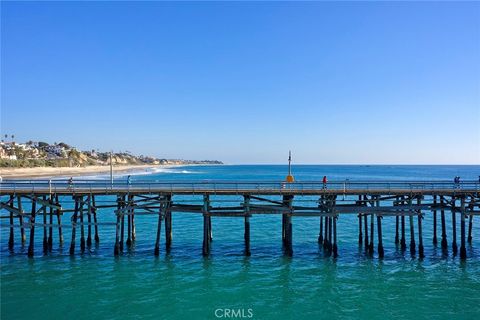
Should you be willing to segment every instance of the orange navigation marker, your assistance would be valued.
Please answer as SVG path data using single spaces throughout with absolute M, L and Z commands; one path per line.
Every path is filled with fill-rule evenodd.
M 286 178 L 286 182 L 291 183 L 295 182 L 294 181 L 294 178 L 292 174 L 291 173 L 291 151 L 289 151 L 288 166 L 288 174 Z

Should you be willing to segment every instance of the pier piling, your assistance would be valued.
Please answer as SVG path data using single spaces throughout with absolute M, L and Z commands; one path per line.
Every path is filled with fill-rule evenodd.
M 71 240 L 70 249 L 69 251 L 70 255 L 74 255 L 75 251 L 75 247 L 76 229 L 77 219 L 79 207 L 79 201 L 77 197 L 78 196 L 73 196 L 75 204 L 74 215 L 73 213 L 72 220 L 72 225 Z
M 128 209 L 127 214 L 127 234 L 126 245 L 129 250 L 131 247 L 132 242 L 131 241 L 131 215 L 132 211 L 131 208 L 133 205 L 132 197 L 130 194 L 127 199 L 128 199 L 127 205 Z
M 155 256 L 159 256 L 160 249 L 161 229 L 162 221 L 164 213 L 164 209 L 163 208 L 167 205 L 164 203 L 160 203 L 158 216 L 158 220 L 156 236 L 156 240 L 154 250 L 154 254 Z
M 120 239 L 119 241 L 120 235 L 121 213 L 120 211 L 122 207 L 121 201 L 121 197 L 119 194 L 117 197 L 117 203 L 116 218 L 115 239 L 114 252 L 114 256 L 118 256 L 120 253 Z M 158 236 L 158 230 L 157 232 L 157 238 Z
M 454 256 L 457 254 L 458 248 L 456 238 L 456 212 L 455 214 L 456 206 L 456 200 L 454 197 L 452 200 L 452 243 L 452 252 Z
M 374 254 L 374 214 L 371 214 L 370 217 L 370 239 L 369 250 L 369 254 L 372 255 Z
M 244 199 L 244 215 L 245 213 L 244 222 L 244 233 L 245 249 L 245 253 L 246 257 L 251 255 L 250 246 L 250 196 L 245 194 Z
M 94 225 L 94 230 L 95 234 L 94 238 L 96 243 L 99 243 L 99 238 L 97 220 L 97 209 L 94 195 L 92 195 L 92 210 Z
M 49 208 L 49 228 L 48 232 L 49 232 L 47 241 L 48 251 L 51 252 L 52 252 L 53 246 L 53 208 L 51 205 Z M 50 195 L 49 201 L 52 206 L 54 203 L 52 195 Z
M 468 243 L 471 244 L 472 244 L 472 235 L 473 219 L 473 214 L 471 214 L 469 215 L 469 219 L 468 236 Z
M 318 243 L 321 244 L 323 243 L 323 218 L 324 217 L 320 216 L 319 233 L 318 239 Z
M 433 208 L 434 206 L 433 213 L 433 238 L 432 240 L 435 247 L 437 244 L 437 209 L 436 211 L 437 203 L 437 197 L 435 194 L 433 197 Z
M 466 258 L 466 248 L 465 221 L 466 216 L 465 215 L 465 199 L 463 196 L 461 199 L 461 239 L 460 254 L 460 258 L 463 260 L 467 259 Z
M 377 216 L 377 221 L 378 245 L 378 254 L 379 258 L 383 258 L 384 256 L 384 251 L 382 237 L 382 227 L 381 222 L 382 216 L 378 215 Z
M 209 201 L 209 197 L 208 195 L 204 195 L 203 214 L 203 245 L 202 252 L 203 256 L 208 256 L 210 253 L 210 234 L 209 207 L 210 209 Z
M 406 250 L 406 243 L 405 226 L 405 217 L 403 214 L 401 217 L 401 237 L 400 242 L 401 250 L 404 251 Z
M 43 201 L 42 207 L 43 223 L 43 253 L 46 254 L 48 253 L 48 246 L 47 227 L 47 204 L 46 206 L 47 201 L 47 197 L 45 194 L 42 199 Z
M 26 240 L 25 230 L 23 220 L 23 215 L 24 213 L 22 207 L 22 202 L 20 194 L 18 197 L 17 195 L 17 204 L 19 212 L 19 216 L 20 232 L 21 242 L 22 246 L 25 244 Z
M 414 223 L 413 216 L 410 212 L 409 216 L 410 234 L 410 252 L 412 256 L 415 255 L 416 251 L 415 234 L 414 227 Z M 408 202 L 410 207 L 412 206 L 412 199 L 410 198 Z
M 80 216 L 81 234 L 80 245 L 81 253 L 83 254 L 85 250 L 86 245 L 85 241 L 85 237 L 84 218 L 84 202 L 83 195 L 81 199 L 80 212 Z
M 446 225 L 444 207 L 444 201 L 445 201 L 443 196 L 440 196 L 441 216 L 441 222 L 442 234 L 441 247 L 444 252 L 446 252 L 448 249 L 447 234 L 446 229 Z
M 337 238 L 337 222 L 338 216 L 334 216 L 336 217 L 333 217 L 333 247 L 332 249 L 333 253 L 333 257 L 336 258 L 338 257 L 338 253 Z
M 36 200 L 33 196 L 32 200 L 32 204 L 30 220 L 30 226 L 31 224 L 30 231 L 30 239 L 29 244 L 28 251 L 27 253 L 28 257 L 33 257 L 34 255 L 34 235 L 35 227 L 36 207 Z
M 92 223 L 91 219 L 92 213 L 92 195 L 90 195 L 88 196 L 87 215 L 88 226 L 87 229 L 87 247 L 90 248 L 92 244 L 92 237 L 91 239 L 92 234 L 91 223 Z
M 64 239 L 62 229 L 62 224 L 61 209 L 57 207 L 56 211 L 58 227 L 59 237 L 59 245 L 62 246 L 63 246 L 64 242 Z M 55 201 L 57 206 L 60 207 L 60 203 L 59 198 L 57 193 L 55 196 Z
M 365 232 L 364 230 L 365 236 L 364 242 L 365 250 L 367 253 L 369 249 L 369 244 L 368 227 L 368 218 L 366 214 L 364 214 L 364 226 Z
M 13 205 L 14 199 L 14 195 L 12 195 L 11 194 L 9 202 L 11 210 L 9 215 L 10 229 L 9 235 L 8 246 L 9 250 L 13 250 L 14 244 L 14 239 L 13 216 L 13 211 L 14 203 Z
M 422 220 L 423 218 L 421 210 L 418 210 L 418 231 L 419 243 L 418 247 L 419 253 L 419 258 L 424 258 L 424 250 L 422 232 Z M 420 207 L 421 203 L 421 197 L 418 197 L 417 199 L 417 203 Z

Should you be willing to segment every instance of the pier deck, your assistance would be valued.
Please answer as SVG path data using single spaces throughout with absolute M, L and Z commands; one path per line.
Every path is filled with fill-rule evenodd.
M 76 247 L 76 230 L 80 230 L 80 252 L 84 251 L 86 245 L 91 247 L 94 227 L 94 240 L 99 241 L 98 228 L 105 224 L 97 223 L 98 209 L 104 209 L 101 214 L 109 214 L 116 229 L 114 255 L 119 255 L 123 250 L 124 237 L 126 232 L 128 247 L 135 239 L 135 215 L 149 215 L 155 218 L 157 236 L 153 251 L 155 255 L 159 255 L 161 230 L 164 223 L 166 252 L 170 250 L 172 239 L 172 213 L 188 212 L 201 214 L 203 218 L 203 255 L 209 255 L 212 231 L 211 217 L 243 217 L 245 228 L 245 254 L 250 256 L 250 217 L 255 214 L 279 214 L 282 219 L 282 241 L 286 255 L 293 255 L 292 243 L 293 239 L 292 217 L 318 216 L 320 220 L 318 241 L 329 255 L 337 257 L 337 219 L 344 214 L 354 214 L 358 215 L 359 245 L 364 245 L 368 253 L 373 255 L 375 226 L 377 230 L 377 252 L 379 257 L 383 258 L 382 217 L 392 216 L 396 219 L 395 242 L 406 250 L 405 221 L 408 217 L 408 229 L 410 233 L 410 251 L 413 256 L 417 253 L 416 237 L 418 240 L 418 257 L 424 257 L 422 221 L 425 214 L 433 214 L 434 245 L 437 245 L 437 213 L 440 213 L 442 250 L 447 248 L 445 211 L 451 212 L 453 233 L 452 250 L 456 256 L 457 250 L 456 220 L 460 219 L 460 258 L 466 259 L 466 242 L 472 242 L 473 215 L 480 215 L 480 183 L 476 181 L 466 181 L 459 183 L 440 181 L 336 181 L 325 184 L 315 181 L 296 182 L 206 181 L 198 182 L 178 181 L 172 182 L 138 181 L 133 182 L 102 180 L 76 180 L 72 183 L 66 180 L 7 180 L 0 183 L 0 219 L 9 219 L 9 223 L 1 226 L 10 229 L 9 248 L 14 249 L 14 228 L 20 229 L 20 240 L 25 243 L 28 229 L 30 239 L 28 255 L 33 257 L 35 227 L 42 227 L 44 235 L 43 253 L 51 251 L 53 240 L 53 228 L 58 228 L 59 242 L 63 244 L 62 217 L 71 213 L 71 234 L 70 253 L 74 255 Z M 64 207 L 65 198 L 74 200 L 73 208 Z M 98 204 L 98 198 L 110 198 L 108 203 Z M 40 216 L 43 222 L 35 222 Z M 125 232 L 125 218 L 128 222 Z M 20 224 L 13 223 L 17 218 Z M 88 234 L 85 238 L 85 226 Z

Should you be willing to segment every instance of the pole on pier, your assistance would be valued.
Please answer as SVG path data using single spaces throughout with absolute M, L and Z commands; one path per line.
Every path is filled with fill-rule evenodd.
M 57 221 L 58 225 L 59 237 L 59 242 L 60 246 L 63 246 L 64 240 L 62 229 L 62 227 L 60 209 L 56 209 Z M 58 195 L 56 193 L 55 197 L 55 201 L 57 206 L 60 206 L 59 199 Z
M 456 200 L 453 196 L 452 198 L 452 210 L 451 208 L 452 214 L 452 252 L 454 256 L 457 254 L 458 248 L 456 238 L 456 215 L 455 211 L 456 209 Z
M 121 201 L 121 197 L 119 194 L 117 197 L 117 205 L 116 216 L 117 214 L 116 229 L 115 241 L 114 252 L 114 256 L 118 256 L 120 252 L 120 245 L 119 241 L 121 218 L 121 211 L 120 213 L 122 206 Z
M 25 228 L 24 230 L 23 219 L 23 213 L 21 196 L 18 196 L 17 198 L 18 208 L 20 213 L 19 217 L 20 231 L 21 239 L 22 247 L 26 241 Z
M 42 211 L 43 217 L 43 250 L 44 254 L 48 253 L 48 247 L 47 228 L 47 207 L 45 204 L 47 200 L 47 196 L 45 195 L 44 194 L 43 199 L 44 203 Z
M 8 245 L 9 250 L 13 250 L 14 244 L 14 238 L 13 217 L 13 211 L 10 211 L 9 219 L 10 225 L 10 229 Z M 10 198 L 9 202 L 10 208 L 12 208 L 13 210 L 14 204 L 13 205 L 14 200 L 14 195 L 11 195 Z
M 245 194 L 244 199 L 245 220 L 244 231 L 245 251 L 245 255 L 247 256 L 251 256 L 250 245 L 250 196 Z
M 95 237 L 95 242 L 97 243 L 99 242 L 99 238 L 97 220 L 97 209 L 95 200 L 95 196 L 93 194 L 92 196 L 92 206 L 93 212 L 94 230 L 95 234 L 94 239 Z
M 435 194 L 433 197 L 433 208 L 434 206 L 433 215 L 433 243 L 435 247 L 437 244 L 437 212 L 436 208 L 437 204 L 437 197 Z
M 80 211 L 80 215 L 81 233 L 80 245 L 81 253 L 83 254 L 85 250 L 85 239 L 84 220 L 84 202 L 83 195 L 81 199 Z
M 154 254 L 155 256 L 159 256 L 160 246 L 161 230 L 161 226 L 164 212 L 163 212 L 166 205 L 163 201 L 164 200 L 160 199 L 160 207 L 159 211 L 157 228 L 156 239 L 154 250 Z
M 444 252 L 447 251 L 448 247 L 446 231 L 445 213 L 444 210 L 444 196 L 440 196 L 441 216 L 441 222 L 442 234 L 441 247 Z
M 79 207 L 79 202 L 77 196 L 73 196 L 75 203 L 74 213 L 72 217 L 72 225 L 71 240 L 70 249 L 69 251 L 70 255 L 73 255 L 75 251 L 75 245 L 76 229 L 77 219 Z
M 467 240 L 469 244 L 472 244 L 472 235 L 473 219 L 473 214 L 470 214 L 469 219 L 468 236 L 468 240 Z
M 92 199 L 93 195 L 90 194 L 88 197 L 87 217 L 88 221 L 88 225 L 87 230 L 88 228 L 87 235 L 87 247 L 90 248 L 92 244 L 92 237 L 91 239 L 92 234 L 91 223 L 92 225 L 92 220 L 91 218 L 93 210 L 92 207 Z
M 28 257 L 33 257 L 34 255 L 34 235 L 35 227 L 36 207 L 36 200 L 34 196 L 32 199 L 32 204 L 30 222 L 31 225 L 30 230 L 30 240 L 28 250 L 28 254 L 27 252 Z
M 203 214 L 203 221 L 204 219 L 203 228 L 204 226 L 203 243 L 202 252 L 203 256 L 208 256 L 210 253 L 210 233 L 209 226 L 210 228 L 209 217 L 209 197 L 208 195 L 204 195 Z
M 466 259 L 466 248 L 465 221 L 466 216 L 465 215 L 465 199 L 464 195 L 461 199 L 461 239 L 460 254 L 460 258 L 464 260 Z
M 418 247 L 419 253 L 419 258 L 424 258 L 424 250 L 422 232 L 422 220 L 423 218 L 422 213 L 420 208 L 418 211 L 418 231 L 419 243 Z M 417 204 L 420 205 L 421 205 L 421 197 L 418 197 L 417 200 Z

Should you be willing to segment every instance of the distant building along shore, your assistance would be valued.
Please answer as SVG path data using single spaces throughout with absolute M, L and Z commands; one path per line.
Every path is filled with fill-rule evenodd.
M 79 151 L 78 149 L 63 142 L 51 144 L 44 142 L 37 142 L 29 141 L 25 143 L 7 142 L 2 141 L 0 144 L 0 167 L 75 167 L 98 166 L 105 166 L 110 165 L 110 158 L 113 165 L 176 165 L 199 164 L 224 164 L 220 161 L 216 160 L 193 160 L 173 159 L 157 158 L 149 156 L 139 155 L 141 156 L 133 155 L 129 152 L 118 152 L 110 154 L 110 152 L 100 152 L 95 150 L 85 151 Z

